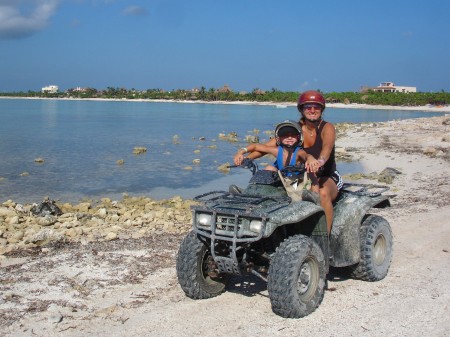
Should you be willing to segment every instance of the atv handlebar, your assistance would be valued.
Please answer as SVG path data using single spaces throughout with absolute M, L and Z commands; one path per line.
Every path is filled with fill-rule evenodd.
M 249 169 L 252 173 L 252 175 L 256 175 L 255 174 L 259 169 L 257 163 L 252 160 L 253 159 L 248 158 L 244 158 L 241 164 L 242 165 L 231 165 L 227 167 L 230 168 L 240 167 Z
M 306 170 L 305 165 L 306 164 L 302 163 L 298 165 L 291 165 L 283 167 L 280 171 L 281 173 L 284 177 L 288 176 L 297 175 L 302 175 L 304 174 Z

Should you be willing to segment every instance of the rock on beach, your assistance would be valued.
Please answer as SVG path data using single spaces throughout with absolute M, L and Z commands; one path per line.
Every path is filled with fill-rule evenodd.
M 191 200 L 185 200 L 177 196 L 166 200 L 155 200 L 145 197 L 125 197 L 119 201 L 113 201 L 105 197 L 99 201 L 83 202 L 76 204 L 65 203 L 56 205 L 63 211 L 60 216 L 47 215 L 43 216 L 32 215 L 31 209 L 34 205 L 22 205 L 18 208 L 16 203 L 10 200 L 0 205 L 0 255 L 19 249 L 25 249 L 44 245 L 52 241 L 64 240 L 80 242 L 106 241 L 136 237 L 138 232 L 141 237 L 148 234 L 169 233 L 184 233 L 191 229 L 191 206 L 195 202 Z

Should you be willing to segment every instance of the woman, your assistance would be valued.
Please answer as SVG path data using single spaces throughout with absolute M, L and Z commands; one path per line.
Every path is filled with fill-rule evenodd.
M 306 163 L 306 167 L 312 182 L 311 190 L 319 194 L 321 205 L 324 210 L 326 217 L 328 234 L 330 234 L 333 220 L 333 204 L 343 183 L 341 177 L 336 169 L 335 154 L 335 128 L 331 123 L 327 122 L 322 119 L 323 112 L 325 108 L 325 100 L 322 94 L 317 91 L 310 90 L 303 93 L 299 96 L 297 107 L 301 115 L 300 122 L 304 138 L 303 147 L 308 155 Z M 248 157 L 253 159 L 258 158 L 263 154 L 257 152 L 253 152 Z M 265 145 L 272 146 L 276 146 L 276 139 L 272 139 Z M 239 161 L 238 155 L 235 155 L 235 162 Z

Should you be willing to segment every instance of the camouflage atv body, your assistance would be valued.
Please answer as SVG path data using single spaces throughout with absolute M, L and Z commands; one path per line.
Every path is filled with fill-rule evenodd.
M 392 233 L 388 222 L 381 217 L 367 214 L 371 208 L 390 206 L 389 197 L 382 194 L 386 189 L 371 185 L 345 185 L 334 206 L 334 216 L 332 234 L 328 237 L 324 211 L 312 193 L 306 190 L 299 191 L 301 198 L 289 197 L 285 187 L 278 176 L 268 171 L 256 171 L 247 188 L 240 193 L 212 192 L 195 197 L 201 204 L 193 208 L 193 229 L 181 243 L 177 259 L 177 274 L 180 285 L 188 297 L 195 299 L 204 299 L 216 296 L 224 291 L 230 275 L 254 274 L 266 281 L 273 311 L 280 316 L 296 318 L 308 315 L 319 306 L 323 298 L 327 275 L 330 267 L 348 267 L 354 277 L 369 281 L 381 280 L 387 275 L 392 256 Z

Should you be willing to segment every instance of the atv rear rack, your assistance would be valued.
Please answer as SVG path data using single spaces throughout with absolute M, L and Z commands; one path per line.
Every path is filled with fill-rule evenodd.
M 266 196 L 243 194 L 234 194 L 223 191 L 213 191 L 195 197 L 194 200 L 203 202 L 207 208 L 229 213 L 234 213 L 242 215 L 257 217 L 267 217 L 269 213 L 271 213 L 281 208 L 285 207 L 291 203 L 291 198 L 287 196 Z
M 344 183 L 343 186 L 340 191 L 343 192 L 360 196 L 377 197 L 379 196 L 390 189 L 388 186 L 382 185 L 368 184 L 348 183 Z

